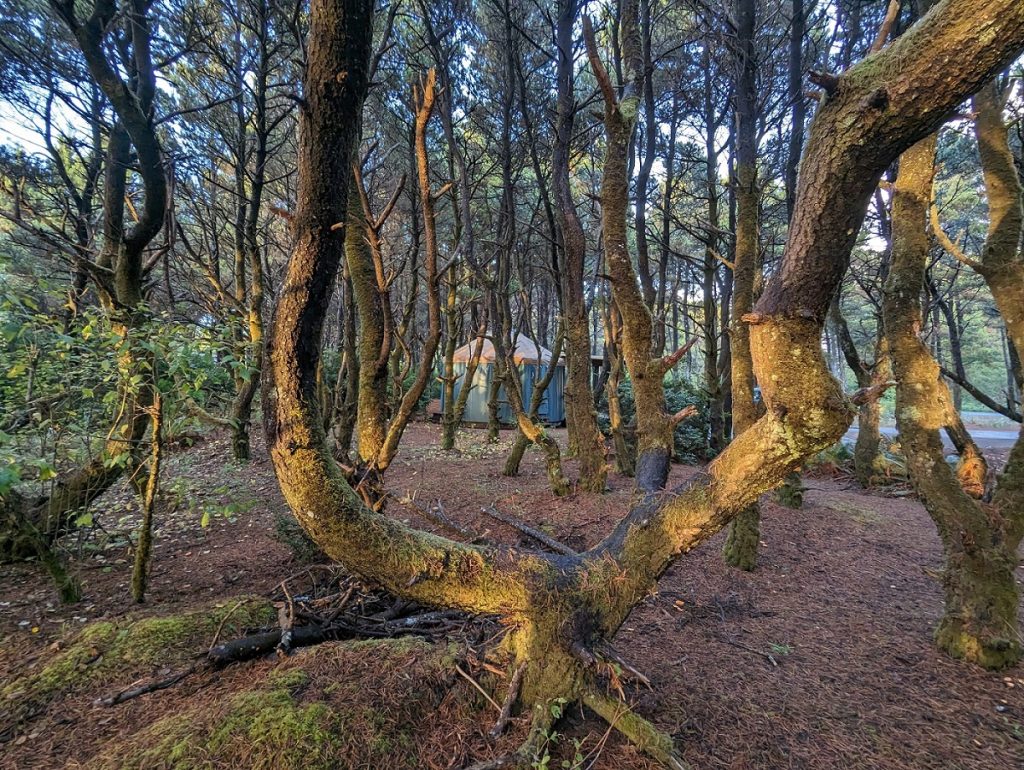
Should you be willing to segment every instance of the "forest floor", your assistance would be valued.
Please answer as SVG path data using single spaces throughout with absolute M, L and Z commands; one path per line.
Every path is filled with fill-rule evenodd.
M 616 642 L 616 648 L 651 680 L 652 689 L 629 692 L 638 709 L 672 735 L 693 768 L 884 768 L 1005 770 L 1024 767 L 1024 667 L 990 673 L 941 656 L 931 645 L 931 632 L 942 611 L 940 543 L 926 511 L 901 488 L 866 494 L 840 472 L 805 476 L 805 506 L 791 511 L 764 497 L 761 563 L 752 574 L 728 569 L 720 559 L 721 536 L 678 562 L 662 579 L 659 590 L 634 611 Z M 88 623 L 234 605 L 238 596 L 269 595 L 278 584 L 306 567 L 279 532 L 288 515 L 261 442 L 257 439 L 251 464 L 235 465 L 226 439 L 214 436 L 167 456 L 149 594 L 142 608 L 130 601 L 131 554 L 125 537 L 137 521 L 137 504 L 126 487 L 108 494 L 94 513 L 95 529 L 68 547 L 85 592 L 81 604 L 61 607 L 46 575 L 30 564 L 0 571 L 0 688 L 39 668 Z M 126 679 L 101 675 L 52 698 L 18 726 L 1 724 L 6 704 L 0 704 L 0 769 L 77 767 L 226 767 L 213 753 L 177 765 L 171 755 L 134 763 L 117 747 L 167 716 L 210 710 L 259 679 L 321 659 L 307 649 L 285 661 L 263 660 L 189 678 L 180 684 L 112 708 L 94 705 L 94 699 L 174 667 L 152 655 Z M 437 451 L 438 427 L 412 424 L 386 482 L 397 497 L 412 493 L 423 504 L 441 500 L 449 517 L 496 540 L 519 542 L 519 533 L 480 512 L 491 504 L 581 550 L 599 540 L 625 511 L 632 481 L 613 475 L 610 493 L 556 499 L 548 490 L 539 454 L 528 453 L 521 476 L 507 479 L 500 474 L 512 433 L 505 432 L 499 445 L 485 444 L 483 431 L 463 431 L 457 453 Z M 473 707 L 453 708 L 449 697 L 419 715 L 403 713 L 414 729 L 402 751 L 378 746 L 374 763 L 340 754 L 315 767 L 452 768 L 506 749 L 524 734 L 522 720 L 496 746 L 485 737 L 495 715 L 459 676 L 433 681 Z M 347 697 L 362 698 L 374 725 L 374 708 L 397 713 L 416 701 L 416 692 L 392 677 L 422 655 L 417 648 L 399 660 L 365 655 L 318 669 L 356 686 Z M 602 721 L 574 710 L 549 767 L 574 759 L 576 741 L 594 770 L 636 770 L 655 767 L 616 736 L 606 737 Z M 236 766 L 282 768 L 285 760 L 263 757 Z M 327 686 L 292 693 L 298 703 L 332 690 Z M 674 465 L 672 482 L 679 483 L 697 469 Z M 413 514 L 393 503 L 390 512 L 425 527 Z M 98 653 L 76 665 L 93 666 Z M 24 697 L 16 687 L 7 698 Z M 564 444 L 564 431 L 552 432 Z

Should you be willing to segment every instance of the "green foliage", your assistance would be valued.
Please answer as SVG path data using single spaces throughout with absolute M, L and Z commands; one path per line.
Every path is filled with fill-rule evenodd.
M 673 460 L 687 464 L 697 464 L 712 459 L 714 454 L 710 446 L 710 421 L 707 396 L 699 388 L 683 378 L 672 378 L 665 381 L 666 406 L 669 413 L 675 413 L 690 405 L 697 407 L 697 414 L 683 421 L 675 428 Z M 624 423 L 628 424 L 634 421 L 635 405 L 631 380 L 625 377 L 618 388 Z M 607 411 L 607 399 L 602 396 L 598 417 L 599 425 L 606 435 L 610 433 L 610 424 Z
M 101 454 L 111 426 L 124 411 L 126 400 L 138 395 L 152 375 L 164 398 L 166 435 L 171 436 L 191 426 L 189 403 L 211 404 L 231 397 L 234 377 L 252 377 L 249 365 L 235 357 L 233 341 L 218 327 L 182 323 L 165 316 L 152 317 L 125 333 L 105 312 L 95 308 L 86 309 L 73 319 L 55 311 L 45 298 L 56 293 L 45 281 L 30 288 L 17 283 L 0 283 L 0 402 L 6 405 L 0 426 L 0 496 L 19 486 L 35 484 L 35 492 L 45 495 L 61 471 Z M 127 453 L 114 453 L 103 458 L 107 468 L 130 461 Z

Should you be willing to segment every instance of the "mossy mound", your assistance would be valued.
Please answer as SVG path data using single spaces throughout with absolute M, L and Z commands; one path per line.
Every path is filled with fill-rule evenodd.
M 353 770 L 365 768 L 421 768 L 423 753 L 443 750 L 430 742 L 437 739 L 439 724 L 455 716 L 451 709 L 438 708 L 455 683 L 453 649 L 409 637 L 403 639 L 337 642 L 301 650 L 251 684 L 252 688 L 223 695 L 215 700 L 188 704 L 186 708 L 156 721 L 126 740 L 105 748 L 86 766 L 87 770 L 213 770 L 236 768 L 252 770 Z M 453 709 L 467 708 L 465 697 L 448 699 Z M 443 746 L 447 762 L 455 748 Z
M 208 605 L 177 615 L 90 623 L 66 643 L 59 643 L 29 670 L 5 684 L 0 691 L 0 723 L 17 724 L 38 715 L 53 700 L 100 683 L 111 690 L 153 673 L 154 669 L 185 664 L 206 649 L 219 628 L 221 639 L 229 639 L 272 622 L 276 616 L 272 604 L 264 599 L 254 598 Z

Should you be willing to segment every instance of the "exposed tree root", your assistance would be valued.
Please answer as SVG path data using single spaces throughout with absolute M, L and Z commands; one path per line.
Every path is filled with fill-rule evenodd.
M 676 751 L 673 739 L 667 734 L 659 730 L 650 722 L 633 711 L 625 702 L 600 693 L 593 686 L 584 690 L 582 700 L 584 704 L 604 719 L 613 727 L 645 753 L 671 770 L 689 770 L 689 766 L 685 763 Z

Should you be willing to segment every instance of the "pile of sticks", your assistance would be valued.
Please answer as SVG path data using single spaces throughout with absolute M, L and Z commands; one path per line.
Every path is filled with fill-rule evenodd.
M 462 635 L 471 645 L 493 634 L 495 623 L 483 618 L 473 618 L 457 610 L 437 610 L 395 597 L 380 588 L 371 586 L 347 574 L 336 565 L 319 565 L 310 567 L 278 584 L 271 597 L 278 612 L 277 627 L 252 629 L 240 637 L 220 643 L 220 631 L 241 602 L 226 613 L 207 651 L 188 667 L 161 679 L 146 681 L 96 701 L 97 705 L 112 706 L 143 695 L 173 686 L 195 673 L 275 654 L 285 657 L 294 649 L 324 642 L 350 639 L 393 638 L 410 635 L 438 638 Z

